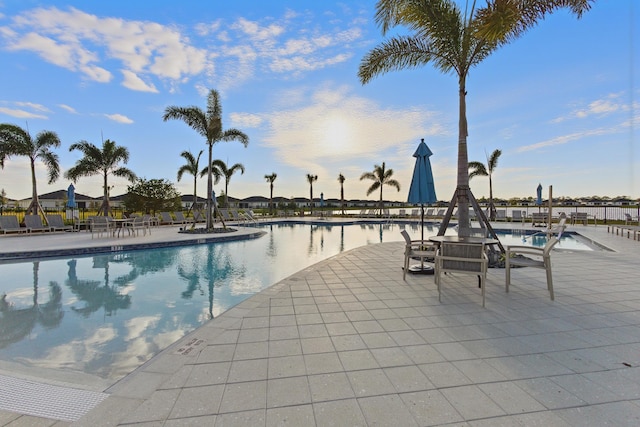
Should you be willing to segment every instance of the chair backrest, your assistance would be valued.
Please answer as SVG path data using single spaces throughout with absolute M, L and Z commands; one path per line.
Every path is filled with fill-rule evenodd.
M 65 227 L 65 225 L 61 215 L 59 214 L 53 214 L 51 215 L 47 215 L 47 221 L 50 226 L 59 227 Z
M 0 215 L 0 229 L 11 230 L 13 230 L 20 229 L 20 225 L 16 216 L 14 215 Z
M 411 239 L 406 230 L 402 230 L 401 233 L 407 245 L 411 245 Z
M 24 220 L 25 224 L 27 228 L 36 229 L 42 229 L 46 228 L 43 224 L 41 217 L 38 215 L 25 215 Z
M 481 260 L 485 257 L 484 250 L 484 245 L 480 244 L 443 242 L 440 248 L 440 255 L 447 257 L 452 257 L 468 259 L 468 261 L 464 260 L 443 260 L 442 265 L 445 270 L 452 270 L 472 272 L 477 272 L 479 273 L 483 271 L 482 265 L 478 262 L 471 260 Z
M 176 220 L 181 221 L 185 221 L 186 219 L 182 211 L 175 211 L 174 214 L 176 218 Z
M 174 220 L 169 212 L 161 212 L 161 216 L 163 221 L 166 222 L 171 222 Z
M 628 213 L 624 213 L 625 217 L 627 221 L 632 221 L 632 218 L 630 214 Z

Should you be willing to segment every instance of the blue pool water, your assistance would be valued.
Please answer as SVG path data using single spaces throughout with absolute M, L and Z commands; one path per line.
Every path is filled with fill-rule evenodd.
M 0 368 L 13 371 L 53 370 L 68 372 L 84 379 L 114 382 L 129 373 L 163 349 L 204 323 L 258 292 L 301 269 L 341 252 L 367 244 L 402 240 L 399 224 L 327 225 L 276 224 L 262 227 L 268 234 L 251 240 L 127 252 L 62 259 L 44 259 L 0 264 Z M 500 236 L 504 244 L 522 244 L 522 235 Z M 581 244 L 573 239 L 563 240 L 558 246 L 567 249 L 574 249 Z M 417 227 L 406 225 L 411 235 L 419 239 L 420 233 Z M 425 236 L 434 235 L 438 230 L 426 227 Z M 536 237 L 526 239 L 533 244 L 539 245 L 542 241 Z

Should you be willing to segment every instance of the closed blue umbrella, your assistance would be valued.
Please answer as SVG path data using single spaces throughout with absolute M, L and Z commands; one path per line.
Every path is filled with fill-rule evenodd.
M 73 184 L 70 184 L 67 190 L 67 204 L 66 206 L 70 208 L 76 208 L 75 193 L 75 188 Z
M 429 157 L 433 154 L 424 141 L 423 138 L 417 149 L 413 155 L 416 159 L 412 180 L 409 190 L 408 201 L 409 203 L 421 205 L 421 227 L 422 225 L 421 239 L 424 240 L 424 205 L 434 203 L 437 201 L 432 170 Z

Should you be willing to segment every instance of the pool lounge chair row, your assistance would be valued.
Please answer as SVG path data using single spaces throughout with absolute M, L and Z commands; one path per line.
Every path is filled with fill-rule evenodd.
M 14 215 L 4 215 L 0 216 L 0 230 L 3 234 L 14 233 L 29 233 L 41 231 L 44 232 L 69 231 L 73 231 L 73 226 L 69 225 L 65 225 L 61 215 L 57 214 L 50 215 L 46 215 L 47 224 L 43 223 L 42 218 L 38 215 L 25 215 L 24 220 L 24 227 L 21 226 L 16 216 Z

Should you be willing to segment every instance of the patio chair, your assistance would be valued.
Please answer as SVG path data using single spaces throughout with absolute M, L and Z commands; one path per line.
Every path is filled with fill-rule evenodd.
M 102 216 L 89 216 L 89 222 L 91 231 L 92 239 L 96 233 L 99 238 L 103 233 L 108 236 L 110 235 L 113 236 L 116 231 L 116 227 L 114 222 L 110 221 L 110 217 Z
M 129 227 L 132 234 L 138 236 L 140 231 L 143 231 L 143 236 L 147 234 L 148 231 L 150 235 L 151 234 L 149 222 L 145 221 L 144 217 L 136 216 L 131 222 L 127 223 L 127 227 Z
M 550 299 L 554 301 L 554 295 L 550 255 L 552 248 L 558 243 L 558 239 L 554 236 L 550 236 L 544 247 L 522 246 L 507 246 L 506 253 L 505 274 L 506 280 L 505 282 L 506 292 L 509 292 L 511 273 L 511 266 L 528 267 L 540 268 L 546 271 L 547 288 L 550 294 Z M 533 258 L 528 258 L 527 255 L 535 257 Z
M 485 307 L 485 293 L 488 258 L 485 252 L 485 248 L 484 244 L 472 243 L 448 242 L 444 241 L 440 246 L 435 257 L 435 269 L 434 280 L 438 288 L 439 300 L 441 302 L 442 274 L 449 273 L 478 276 L 482 297 L 482 306 Z
M 410 259 L 419 259 L 421 263 L 421 267 L 424 268 L 424 260 L 433 260 L 436 254 L 437 246 L 433 242 L 421 240 L 412 240 L 406 230 L 402 230 L 401 233 L 405 241 L 404 263 L 403 272 L 403 280 L 406 280 L 406 273 L 409 268 Z
M 512 213 L 512 222 L 520 221 L 523 225 L 525 220 L 524 212 L 520 210 L 513 210 Z
M 160 225 L 160 219 L 157 217 L 150 214 L 144 214 L 142 217 L 145 222 L 150 226 L 148 227 L 155 227 Z
M 0 230 L 3 234 L 12 233 L 29 233 L 30 229 L 26 227 L 21 227 L 16 216 L 14 215 L 0 215 Z
M 25 226 L 30 229 L 30 232 L 39 231 L 46 232 L 51 231 L 51 227 L 44 225 L 40 216 L 38 215 L 25 215 L 24 220 Z
M 70 225 L 65 225 L 61 215 L 59 214 L 46 215 L 48 225 L 49 225 L 51 231 L 72 231 L 74 226 Z
M 628 213 L 624 213 L 625 219 L 625 225 L 629 225 L 634 222 L 639 224 L 640 226 L 640 217 L 636 217 L 636 220 L 634 220 L 632 216 Z

